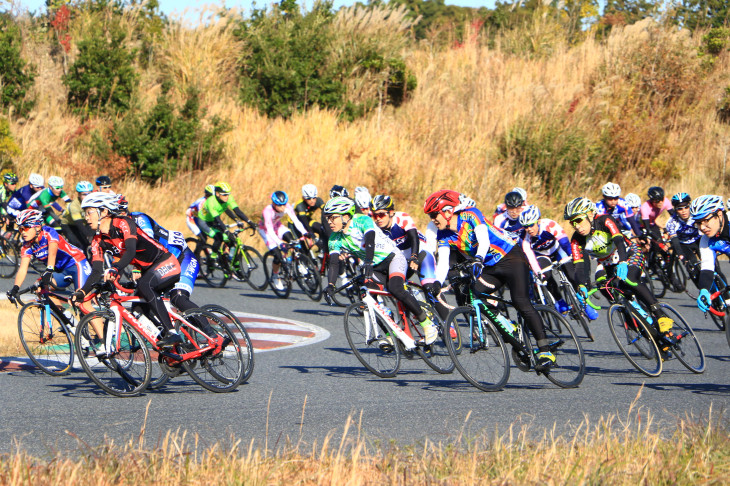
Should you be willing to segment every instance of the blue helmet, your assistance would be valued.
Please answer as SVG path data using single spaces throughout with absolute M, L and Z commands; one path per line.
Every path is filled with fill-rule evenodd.
M 531 226 L 535 224 L 539 221 L 541 214 L 538 208 L 534 205 L 530 205 L 525 209 L 523 210 L 519 217 L 519 222 L 523 227 L 527 227 Z
M 691 202 L 691 198 L 689 194 L 685 192 L 681 192 L 673 195 L 671 199 L 671 202 L 674 207 L 676 207 L 682 204 L 688 204 Z
M 271 196 L 272 203 L 275 205 L 285 205 L 288 201 L 288 195 L 283 191 L 275 191 Z
M 79 193 L 89 193 L 94 191 L 94 188 L 91 182 L 87 181 L 81 181 L 77 183 L 76 187 L 76 191 Z
M 693 200 L 690 206 L 690 214 L 693 219 L 697 221 L 704 219 L 708 216 L 720 210 L 724 209 L 724 205 L 721 197 L 716 195 L 704 195 Z

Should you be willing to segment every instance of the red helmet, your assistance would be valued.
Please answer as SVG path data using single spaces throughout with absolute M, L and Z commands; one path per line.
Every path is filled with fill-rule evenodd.
M 440 190 L 430 195 L 426 200 L 424 206 L 424 213 L 428 214 L 436 212 L 443 212 L 444 209 L 450 209 L 452 210 L 459 205 L 459 193 L 452 190 Z

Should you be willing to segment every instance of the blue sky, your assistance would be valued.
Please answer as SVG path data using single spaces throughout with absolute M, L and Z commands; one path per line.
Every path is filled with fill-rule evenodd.
M 204 5 L 209 4 L 224 4 L 228 7 L 238 7 L 244 9 L 245 14 L 251 11 L 252 0 L 237 1 L 227 0 L 223 1 L 189 0 L 159 0 L 161 10 L 168 15 L 176 11 L 181 12 L 187 8 L 191 11 L 198 10 Z M 485 6 L 489 8 L 494 8 L 495 0 L 446 0 L 446 4 L 476 7 Z M 21 7 L 26 8 L 31 11 L 40 11 L 45 9 L 45 0 L 21 0 L 19 3 Z M 339 8 L 340 6 L 353 4 L 357 0 L 335 0 L 334 4 L 335 8 Z M 261 7 L 273 2 L 263 1 L 259 0 L 256 6 Z M 311 0 L 307 0 L 306 3 L 310 4 Z

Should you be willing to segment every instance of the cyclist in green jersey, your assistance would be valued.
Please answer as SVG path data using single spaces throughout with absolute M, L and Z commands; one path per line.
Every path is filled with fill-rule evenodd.
M 361 259 L 366 282 L 387 283 L 388 291 L 408 309 L 418 320 L 424 331 L 424 344 L 430 345 L 439 337 L 437 328 L 420 306 L 417 300 L 404 288 L 407 269 L 407 259 L 393 241 L 378 228 L 370 217 L 360 213 L 356 214 L 355 201 L 345 197 L 336 197 L 329 200 L 324 207 L 326 219 L 332 231 L 328 244 L 330 253 L 328 277 L 328 284 L 325 290 L 325 298 L 331 304 L 334 293 L 336 280 L 339 274 L 339 265 L 341 254 L 348 253 Z M 379 343 L 382 348 L 391 347 L 395 344 L 391 341 Z M 392 339 L 389 335 L 385 341 Z
M 255 226 L 253 222 L 238 206 L 234 198 L 231 194 L 231 186 L 225 182 L 218 182 L 215 186 L 215 191 L 213 195 L 207 198 L 194 219 L 195 222 L 202 232 L 214 240 L 212 245 L 213 251 L 212 258 L 216 258 L 223 241 L 229 242 L 231 238 L 226 225 L 221 218 L 224 213 L 237 222 L 239 227 L 244 227 L 244 222 L 251 227 Z
M 71 203 L 71 198 L 63 191 L 64 183 L 63 178 L 56 176 L 52 176 L 48 178 L 48 187 L 36 193 L 29 203 L 29 207 L 41 211 L 44 215 L 45 223 L 49 225 L 56 225 L 60 224 L 60 215 L 64 210 L 58 203 L 59 198 L 67 204 Z
M 9 200 L 16 189 L 18 180 L 18 176 L 13 172 L 7 172 L 3 174 L 3 185 L 0 189 L 0 214 L 4 216 L 7 214 L 6 205 Z

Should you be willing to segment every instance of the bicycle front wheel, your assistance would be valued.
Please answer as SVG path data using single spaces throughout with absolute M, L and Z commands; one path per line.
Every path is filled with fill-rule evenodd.
M 255 248 L 248 246 L 242 246 L 238 258 L 238 263 L 239 267 L 237 272 L 242 281 L 245 281 L 253 290 L 262 291 L 268 286 L 268 275 L 266 266 L 264 264 L 263 258 L 259 252 Z
M 544 331 L 549 342 L 550 350 L 555 356 L 555 363 L 545 375 L 551 382 L 563 388 L 577 387 L 581 384 L 586 372 L 584 352 L 578 339 L 569 322 L 553 308 L 538 305 L 534 306 L 545 325 Z M 532 344 L 527 348 L 532 350 Z
M 75 345 L 82 367 L 90 378 L 100 387 L 109 394 L 121 397 L 137 396 L 147 388 L 151 379 L 152 367 L 150 354 L 143 337 L 127 323 L 123 322 L 118 335 L 113 342 L 117 344 L 109 354 L 99 354 L 104 345 L 106 332 L 115 332 L 116 322 L 114 314 L 107 311 L 96 311 L 85 315 L 78 325 L 75 340 Z
M 445 330 L 443 323 L 438 314 L 432 306 L 423 302 L 419 302 L 421 307 L 436 326 L 438 331 L 438 336 L 436 340 L 429 345 L 417 346 L 417 352 L 430 368 L 439 373 L 444 374 L 452 373 L 454 368 L 454 364 L 448 352 L 446 338 L 451 339 L 449 332 Z M 417 342 L 424 339 L 424 329 L 414 320 L 413 316 L 409 316 L 408 323 L 412 336 Z
M 567 301 L 570 307 L 570 310 L 568 314 L 573 320 L 580 324 L 581 328 L 585 331 L 587 338 L 592 342 L 594 341 L 594 337 L 589 326 L 589 320 L 584 310 L 584 306 L 579 303 L 577 296 L 573 288 L 567 283 L 563 288 L 564 294 L 568 300 Z
M 221 254 L 216 258 L 211 258 L 212 250 L 212 246 L 207 245 L 199 245 L 195 254 L 200 266 L 200 270 L 199 274 L 203 276 L 208 285 L 215 288 L 220 288 L 224 287 L 228 280 L 227 274 L 222 265 L 222 259 L 229 256 Z
M 235 336 L 240 346 L 240 350 L 243 356 L 244 375 L 241 382 L 247 381 L 252 374 L 254 367 L 254 349 L 249 334 L 237 316 L 223 306 L 213 304 L 202 305 L 202 310 L 212 313 L 222 321 L 230 330 Z
M 456 307 L 449 313 L 444 326 L 444 334 L 449 333 L 449 337 L 446 341 L 448 352 L 455 366 L 466 380 L 475 387 L 483 391 L 499 391 L 505 386 L 509 378 L 510 368 L 509 358 L 505 344 L 500 334 L 483 315 L 479 321 L 475 309 L 471 306 Z M 455 335 L 450 332 L 453 327 Z
M 44 373 L 54 376 L 60 376 L 68 374 L 71 370 L 74 359 L 74 351 L 72 341 L 73 337 L 62 324 L 60 319 L 52 310 L 48 309 L 42 304 L 35 302 L 30 302 L 23 306 L 18 317 L 18 332 L 22 345 L 31 361 Z
M 624 355 L 635 368 L 646 376 L 655 377 L 660 375 L 662 371 L 662 359 L 658 348 L 650 332 L 640 318 L 621 304 L 614 304 L 609 309 L 609 327 L 615 341 Z
M 674 333 L 677 338 L 677 343 L 671 347 L 673 353 L 682 364 L 689 370 L 698 374 L 703 373 L 705 369 L 705 355 L 699 342 L 691 327 L 680 313 L 668 304 L 662 302 L 660 305 L 665 314 L 674 321 L 675 328 Z
M 290 273 L 292 270 L 287 262 L 280 262 L 278 266 L 278 273 L 274 274 L 274 268 L 275 256 L 274 252 L 271 250 L 264 255 L 264 263 L 267 273 L 269 276 L 269 286 L 278 298 L 287 298 L 290 294 L 292 286 L 292 276 Z
M 370 372 L 382 378 L 389 378 L 396 375 L 400 367 L 401 356 L 399 343 L 395 341 L 397 337 L 392 335 L 387 325 L 377 313 L 373 315 L 367 305 L 361 302 L 352 304 L 346 309 L 344 319 L 344 328 L 347 340 L 353 352 L 357 358 Z
M 319 301 L 322 296 L 322 291 L 321 278 L 317 267 L 310 257 L 302 253 L 294 264 L 294 268 L 297 284 L 308 297 L 314 301 Z
M 17 247 L 10 242 L 9 242 L 4 238 L 0 236 L 0 278 L 12 278 L 16 273 L 19 266 L 19 256 Z

